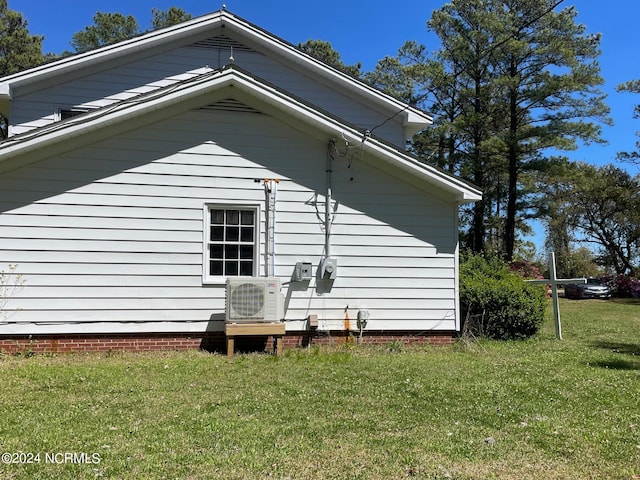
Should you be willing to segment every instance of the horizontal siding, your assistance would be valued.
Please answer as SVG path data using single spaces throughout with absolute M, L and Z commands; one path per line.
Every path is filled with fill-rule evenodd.
M 131 265 L 121 268 L 104 268 L 99 264 L 91 264 L 95 269 L 89 273 L 84 269 L 72 266 L 65 273 L 48 272 L 51 268 L 44 269 L 43 273 L 33 274 L 28 273 L 32 268 L 26 267 L 24 274 L 29 288 L 33 287 L 53 285 L 58 286 L 81 287 L 87 286 L 116 287 L 124 285 L 131 287 L 157 286 L 162 287 L 202 287 L 201 268 L 196 272 L 185 266 L 177 266 L 172 272 L 169 265 L 156 267 Z M 340 279 L 335 284 L 335 288 L 344 288 L 353 294 L 358 291 L 358 295 L 377 298 L 377 293 L 372 293 L 375 288 L 384 288 L 423 289 L 427 286 L 450 290 L 453 286 L 448 269 L 430 269 L 428 279 L 424 278 L 424 270 L 421 277 L 417 271 L 409 271 L 406 275 L 400 276 L 401 272 L 388 269 L 375 268 L 357 270 L 348 267 L 340 266 Z M 387 278 L 371 277 L 372 273 L 380 276 L 380 272 L 388 272 L 390 281 L 387 284 Z M 282 267 L 278 273 L 283 272 L 280 276 L 285 277 L 286 268 Z M 367 288 L 363 289 L 363 281 Z M 425 296 L 430 295 L 424 291 Z M 390 280 L 395 279 L 395 283 Z
M 227 63 L 229 51 L 220 56 L 216 48 L 212 50 L 199 48 L 181 47 L 175 50 L 90 75 L 58 85 L 21 95 L 19 90 L 12 103 L 11 122 L 11 134 L 18 134 L 54 121 L 56 112 L 61 108 L 73 107 L 95 109 L 191 78 L 208 70 L 208 66 L 216 68 Z M 405 143 L 404 129 L 400 119 L 386 121 L 391 113 L 381 113 L 341 92 L 333 87 L 328 86 L 275 59 L 256 52 L 234 50 L 234 64 L 271 83 L 363 129 L 371 129 L 378 124 L 375 134 L 401 147 Z
M 21 229 L 0 226 L 0 237 L 4 238 L 4 244 L 8 249 L 25 248 L 36 250 L 51 248 L 64 252 L 66 247 L 74 251 L 80 247 L 85 251 L 105 251 L 112 244 L 120 251 L 129 251 L 140 252 L 151 251 L 170 252 L 176 249 L 188 253 L 192 253 L 193 248 L 190 244 L 196 243 L 196 252 L 201 251 L 202 235 L 195 236 L 191 231 L 85 229 L 64 228 L 58 229 L 30 227 Z M 335 248 L 349 251 L 354 247 L 361 249 L 363 257 L 381 249 L 394 248 L 397 252 L 396 256 L 403 256 L 406 252 L 410 256 L 415 256 L 421 252 L 430 252 L 433 247 L 422 244 L 415 237 L 401 236 L 332 234 L 332 244 Z M 276 231 L 278 238 L 278 247 L 283 255 L 294 253 L 289 248 L 298 245 L 306 246 L 322 243 L 325 235 L 299 234 L 292 233 L 280 234 Z M 354 256 L 353 252 L 346 256 Z
M 89 258 L 84 251 L 56 251 L 10 250 L 2 249 L 3 257 L 9 259 L 11 263 L 19 263 L 23 265 L 33 262 L 39 265 L 45 263 L 52 265 L 61 264 L 60 272 L 65 273 L 63 265 L 76 264 L 102 265 L 106 264 L 123 265 L 135 265 L 164 264 L 169 261 L 168 265 L 201 265 L 201 253 L 196 254 L 172 253 L 168 255 L 163 253 L 111 252 L 93 252 Z M 342 258 L 340 263 L 341 267 L 349 267 L 358 266 L 366 269 L 357 271 L 364 275 L 369 275 L 378 268 L 383 268 L 391 274 L 391 268 L 397 267 L 396 278 L 411 276 L 415 270 L 442 268 L 440 263 L 441 257 L 420 257 L 416 256 L 406 257 L 391 256 L 377 257 L 375 267 L 370 258 L 361 255 Z M 293 261 L 306 260 L 306 257 L 295 257 L 290 254 L 277 256 L 277 265 L 283 269 L 286 277 L 286 268 L 291 266 Z M 452 267 L 443 267 L 447 269 Z
M 281 178 L 277 193 L 276 238 L 276 275 L 288 281 L 296 261 L 312 261 L 315 272 L 324 252 L 324 204 L 326 144 L 312 140 L 266 116 L 198 111 L 5 174 L 0 180 L 0 264 L 16 263 L 27 284 L 8 306 L 16 311 L 0 329 L 0 333 L 25 333 L 32 322 L 34 333 L 86 331 L 86 325 L 120 332 L 221 329 L 225 298 L 224 284 L 202 285 L 203 211 L 205 203 L 248 203 L 262 206 L 261 249 L 264 254 L 264 188 L 254 178 Z M 324 328 L 341 328 L 346 309 L 368 308 L 371 313 L 371 324 L 380 329 L 455 329 L 455 208 L 374 168 L 365 156 L 349 163 L 337 158 L 334 167 L 335 220 L 332 229 L 332 254 L 338 258 L 339 274 L 332 291 L 318 296 L 313 285 L 307 291 L 286 291 L 290 329 L 301 328 L 308 314 L 318 314 Z

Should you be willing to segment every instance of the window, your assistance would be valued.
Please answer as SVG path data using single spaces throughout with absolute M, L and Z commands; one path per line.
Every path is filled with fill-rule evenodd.
M 213 279 L 217 277 L 238 276 L 255 276 L 257 269 L 257 251 L 258 207 L 214 206 L 210 205 L 207 209 L 207 231 L 205 278 Z

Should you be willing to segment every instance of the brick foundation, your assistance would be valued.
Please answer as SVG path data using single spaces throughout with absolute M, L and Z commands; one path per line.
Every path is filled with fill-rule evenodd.
M 453 345 L 456 337 L 455 332 L 420 332 L 402 331 L 392 332 L 388 331 L 380 332 L 367 332 L 360 340 L 355 332 L 350 334 L 343 331 L 337 331 L 335 332 L 295 332 L 287 333 L 283 340 L 285 348 L 298 347 L 305 347 L 311 345 L 332 345 L 355 344 L 359 343 L 365 345 L 385 345 L 393 342 L 397 342 L 406 345 L 419 345 L 448 346 Z
M 0 352 L 7 354 L 52 353 L 128 351 L 133 352 L 200 349 L 212 352 L 226 353 L 226 340 L 224 332 L 213 332 L 202 335 L 159 334 L 127 334 L 8 336 L 0 337 Z M 455 338 L 455 332 L 386 332 L 368 332 L 362 338 L 360 343 L 364 345 L 383 345 L 396 342 L 406 345 L 453 345 Z M 285 348 L 307 347 L 311 345 L 332 345 L 357 344 L 359 340 L 356 335 L 350 335 L 343 331 L 336 332 L 289 332 L 283 338 Z M 237 337 L 236 342 L 236 352 L 247 352 L 274 351 L 274 342 L 272 337 Z

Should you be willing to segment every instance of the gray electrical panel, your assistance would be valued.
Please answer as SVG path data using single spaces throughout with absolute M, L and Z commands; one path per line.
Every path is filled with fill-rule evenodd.
M 337 259 L 332 257 L 325 257 L 321 262 L 319 266 L 319 278 L 325 280 L 334 280 L 337 275 Z
M 293 282 L 302 282 L 311 280 L 312 276 L 312 266 L 311 262 L 297 262 L 295 266 L 293 274 L 291 280 Z

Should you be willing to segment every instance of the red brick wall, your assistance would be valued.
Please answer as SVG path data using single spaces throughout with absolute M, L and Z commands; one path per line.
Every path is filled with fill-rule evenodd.
M 357 334 L 348 334 L 343 331 L 337 331 L 335 332 L 297 332 L 288 333 L 284 339 L 284 343 L 285 347 L 303 347 L 312 344 L 330 345 L 355 344 L 359 343 L 369 345 L 385 345 L 394 342 L 398 342 L 405 345 L 452 345 L 455 340 L 455 332 L 428 332 L 418 333 L 409 331 L 399 332 L 392 332 L 388 331 L 380 332 L 367 332 L 360 340 Z
M 225 340 L 224 333 L 202 336 L 198 336 L 174 334 L 151 334 L 139 335 L 135 334 L 87 335 L 55 335 L 29 336 L 7 336 L 0 338 L 0 351 L 7 353 L 59 353 L 95 351 L 99 352 L 116 351 L 147 351 L 180 350 L 205 348 L 209 345 L 217 345 L 221 349 L 225 348 Z
M 0 337 L 0 351 L 9 354 L 129 351 L 155 351 L 200 349 L 222 353 L 226 352 L 226 340 L 223 332 L 215 332 L 204 335 L 158 334 L 61 335 L 23 336 L 10 336 Z M 433 333 L 392 332 L 366 332 L 360 343 L 370 345 L 382 345 L 397 342 L 407 345 L 452 345 L 456 335 L 452 332 Z M 356 335 L 348 335 L 342 331 L 337 332 L 297 332 L 287 333 L 283 340 L 285 348 L 304 347 L 311 345 L 330 345 L 357 344 L 359 340 Z M 274 338 L 257 337 L 236 337 L 236 351 L 274 351 Z

